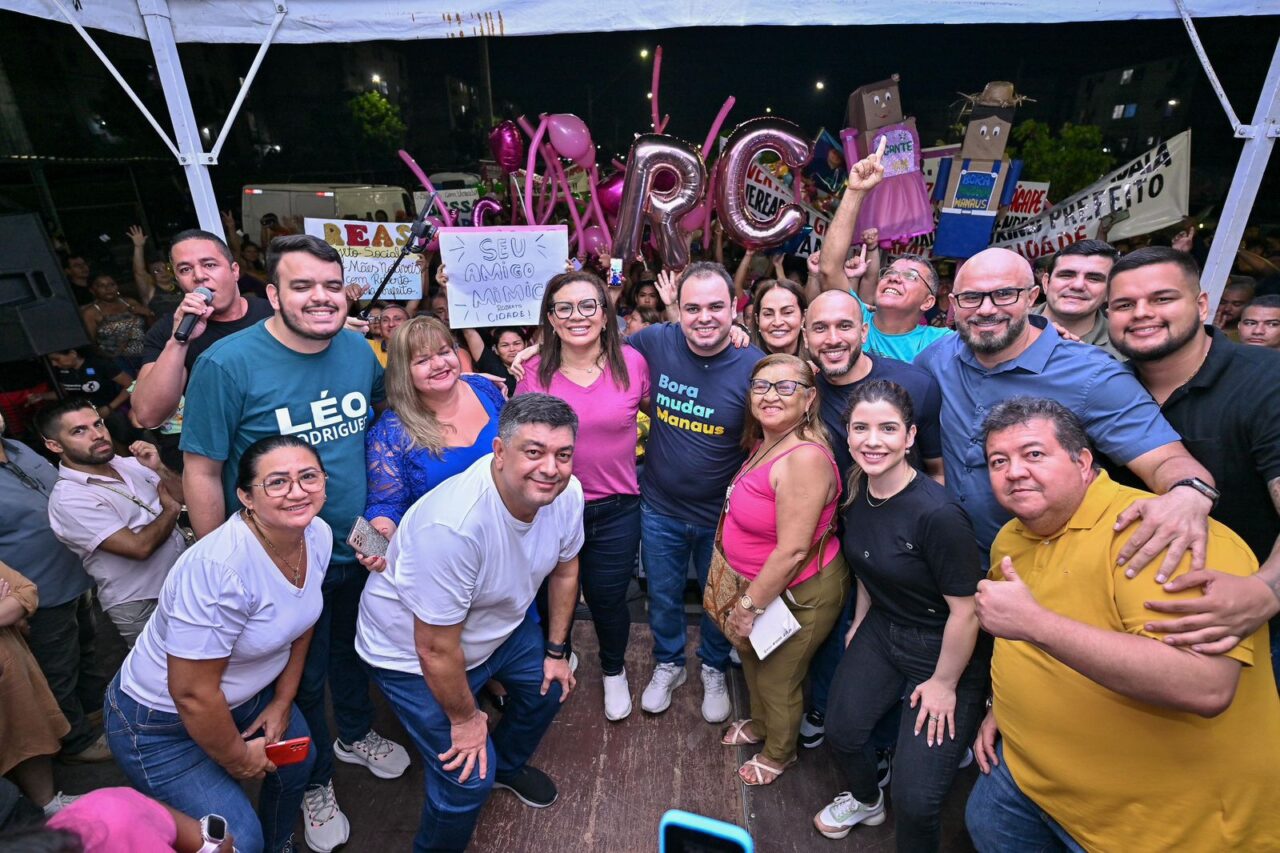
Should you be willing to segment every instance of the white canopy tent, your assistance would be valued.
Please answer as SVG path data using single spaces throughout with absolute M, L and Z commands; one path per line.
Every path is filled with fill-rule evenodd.
M 35 0 L 0 0 L 3 9 L 70 23 L 127 92 L 184 168 L 202 228 L 217 231 L 222 226 L 209 175 L 270 44 L 542 35 L 577 32 L 640 31 L 685 27 L 769 25 L 818 26 L 838 25 L 1042 23 L 1181 18 L 1242 149 L 1203 278 L 1215 308 L 1258 191 L 1274 141 L 1280 134 L 1280 46 L 1278 42 L 1251 123 L 1242 123 L 1229 102 L 1196 35 L 1192 17 L 1274 15 L 1277 11 L 1275 0 L 905 0 L 807 0 L 801 4 L 757 0 L 654 0 L 584 4 L 577 0 L 517 0 L 499 9 L 472 11 L 421 0 Z M 261 44 L 213 147 L 205 152 L 176 50 L 177 42 Z M 88 29 L 147 39 L 151 44 L 174 130 L 171 138 L 95 43 Z

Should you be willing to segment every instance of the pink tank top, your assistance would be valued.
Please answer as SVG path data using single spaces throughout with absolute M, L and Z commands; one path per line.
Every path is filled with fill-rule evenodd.
M 770 554 L 777 548 L 777 515 L 776 494 L 769 481 L 772 466 L 798 448 L 808 446 L 819 447 L 829 460 L 836 477 L 837 489 L 835 497 L 823 510 L 810 545 L 818 542 L 829 526 L 838 506 L 840 494 L 839 471 L 831 452 L 821 444 L 805 443 L 792 448 L 769 462 L 736 480 L 730 494 L 723 530 L 723 548 L 728 564 L 745 577 L 755 580 Z M 832 535 L 819 555 L 801 570 L 788 586 L 793 588 L 813 577 L 834 558 L 840 547 L 839 537 Z

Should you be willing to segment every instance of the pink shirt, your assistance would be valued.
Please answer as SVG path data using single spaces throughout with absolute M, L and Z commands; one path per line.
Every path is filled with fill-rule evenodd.
M 650 397 L 649 369 L 645 358 L 630 346 L 623 346 L 622 350 L 629 377 L 629 387 L 624 390 L 615 383 L 606 362 L 605 370 L 591 385 L 584 387 L 571 381 L 558 371 L 553 375 L 549 387 L 543 387 L 538 380 L 540 357 L 534 357 L 525 363 L 525 378 L 517 384 L 516 395 L 533 392 L 549 393 L 566 401 L 579 417 L 579 427 L 573 462 L 573 473 L 582 484 L 585 499 L 589 501 L 611 496 L 639 494 L 635 458 L 637 439 L 637 416 L 641 399 Z
M 85 853 L 117 853 L 122 850 L 131 853 L 172 853 L 177 839 L 177 828 L 173 816 L 159 803 L 129 787 L 96 789 L 60 811 L 47 822 L 48 826 L 74 833 L 81 840 Z
M 749 579 L 756 578 L 770 555 L 777 547 L 777 513 L 776 494 L 770 483 L 770 473 L 772 466 L 799 447 L 812 446 L 820 448 L 830 461 L 836 476 L 837 490 L 835 498 L 824 508 L 810 545 L 818 542 L 827 529 L 836 511 L 840 495 L 839 472 L 833 457 L 828 449 L 819 444 L 800 444 L 738 479 L 733 484 L 723 530 L 723 545 L 725 557 L 732 568 Z M 794 587 L 815 576 L 821 568 L 832 560 L 840 548 L 839 536 L 831 535 L 822 553 L 800 571 L 788 587 Z

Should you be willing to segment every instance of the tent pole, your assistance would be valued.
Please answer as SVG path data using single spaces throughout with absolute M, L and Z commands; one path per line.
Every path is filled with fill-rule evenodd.
M 172 28 L 167 0 L 138 0 L 138 6 L 146 29 L 172 123 L 179 151 L 178 162 L 183 167 L 192 196 L 200 227 L 215 234 L 222 234 L 223 227 L 207 166 L 202 162 L 203 148 L 180 61 Z
M 210 154 L 202 155 L 206 165 L 215 165 L 234 121 L 254 81 L 267 52 L 274 39 L 275 35 L 287 14 L 287 7 L 283 0 L 276 0 L 275 7 L 276 11 L 270 28 L 249 69 Z

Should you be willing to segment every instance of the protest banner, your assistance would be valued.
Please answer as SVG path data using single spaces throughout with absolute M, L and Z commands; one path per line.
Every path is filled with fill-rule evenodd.
M 530 326 L 539 324 L 541 303 L 546 284 L 554 276 L 564 272 L 568 251 L 568 231 L 565 225 L 543 226 L 493 226 L 462 228 L 443 228 L 439 230 L 440 252 L 449 276 L 448 292 L 451 327 L 456 329 L 498 326 Z
M 367 296 L 374 291 L 394 264 L 410 235 L 412 223 L 389 223 L 305 218 L 304 233 L 322 239 L 343 257 L 344 279 L 347 284 L 359 284 Z M 383 291 L 380 298 L 390 300 L 420 299 L 422 295 L 421 255 L 410 254 L 405 257 Z
M 795 193 L 778 179 L 766 168 L 755 162 L 747 169 L 745 192 L 746 204 L 762 218 L 771 217 L 779 208 L 795 200 Z M 831 217 L 811 206 L 800 203 L 808 218 L 806 223 L 811 229 L 807 237 L 792 254 L 799 257 L 807 257 L 820 248 Z
M 1114 241 L 1144 234 L 1178 223 L 1188 212 L 1190 136 L 1189 129 L 1167 140 L 1041 214 L 1013 228 L 996 231 L 991 245 L 1011 249 L 1031 260 L 1054 253 L 1073 242 L 1096 237 L 1103 217 L 1111 216 L 1116 223 L 1109 229 L 1107 240 Z
M 1046 182 L 1017 181 L 1012 202 L 996 222 L 996 230 L 1012 229 L 1019 226 L 1048 210 L 1051 205 L 1048 196 L 1050 184 Z
M 457 225 L 468 226 L 472 224 L 472 212 L 475 204 L 480 198 L 479 190 L 475 188 L 436 190 L 440 202 L 449 208 Z M 429 193 L 420 190 L 413 193 L 415 208 L 420 212 L 428 202 Z

